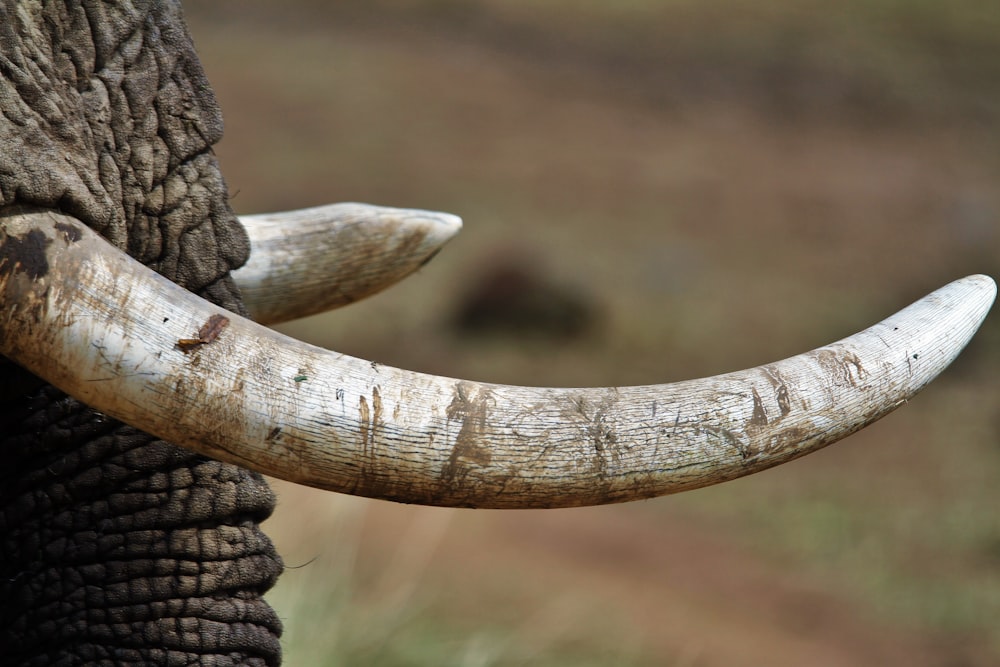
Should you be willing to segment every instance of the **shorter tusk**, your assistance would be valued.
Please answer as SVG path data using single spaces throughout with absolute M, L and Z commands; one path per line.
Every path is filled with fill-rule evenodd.
M 522 387 L 477 383 L 409 372 L 316 348 L 219 309 L 136 263 L 76 220 L 51 212 L 0 217 L 0 352 L 85 403 L 131 425 L 204 454 L 292 481 L 357 495 L 436 505 L 512 508 L 574 506 L 640 499 L 700 487 L 752 473 L 804 455 L 854 432 L 905 403 L 957 356 L 984 320 L 997 292 L 992 279 L 977 275 L 955 281 L 866 330 L 825 347 L 761 367 L 668 385 L 583 389 Z
M 232 274 L 238 285 L 253 320 L 263 324 L 275 324 L 341 307 L 377 293 L 413 273 L 433 257 L 462 227 L 461 218 L 450 214 L 411 209 L 388 208 L 356 203 L 341 203 L 286 212 L 244 216 L 239 217 L 250 237 L 251 253 L 248 262 Z

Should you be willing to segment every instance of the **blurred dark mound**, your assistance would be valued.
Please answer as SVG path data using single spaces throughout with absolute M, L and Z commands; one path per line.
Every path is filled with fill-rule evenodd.
M 582 338 L 593 332 L 596 324 L 596 305 L 583 291 L 558 281 L 539 263 L 528 261 L 513 252 L 489 259 L 480 271 L 471 273 L 472 277 L 469 285 L 457 301 L 451 323 L 453 330 L 461 336 L 474 337 L 505 337 L 538 341 L 565 342 Z

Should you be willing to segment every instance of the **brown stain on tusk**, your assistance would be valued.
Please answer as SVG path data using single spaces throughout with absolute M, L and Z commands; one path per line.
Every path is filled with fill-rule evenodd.
M 179 339 L 176 344 L 176 347 L 186 354 L 191 352 L 203 345 L 209 344 L 216 340 L 223 330 L 229 325 L 230 320 L 222 314 L 216 314 L 211 316 L 205 324 L 199 329 L 197 338 L 183 339 Z
M 0 245 L 0 275 L 16 275 L 23 272 L 31 281 L 36 281 L 46 276 L 50 270 L 46 254 L 46 249 L 51 243 L 44 233 L 38 230 L 33 229 L 20 238 L 10 235 L 5 235 Z
M 364 395 L 359 396 L 358 409 L 358 420 L 361 451 L 358 460 L 358 471 L 353 492 L 375 485 L 377 487 L 381 483 L 377 481 L 379 467 L 378 462 L 378 447 L 380 443 L 380 430 L 384 425 L 382 398 L 378 387 L 373 387 L 371 401 Z
M 366 396 L 359 396 L 359 421 L 360 435 L 362 444 L 363 452 L 367 452 L 369 444 L 371 440 L 371 413 Z
M 868 375 L 859 357 L 850 351 L 827 348 L 822 348 L 806 354 L 814 357 L 836 384 L 843 386 L 859 387 L 859 383 L 863 382 Z
M 777 403 L 781 414 L 778 419 L 788 416 L 792 409 L 792 403 L 789 388 L 778 369 L 772 365 L 762 367 L 764 375 L 775 391 Z
M 767 426 L 769 422 L 762 400 L 756 388 L 752 388 L 753 406 L 753 411 L 752 416 L 749 422 L 749 427 L 758 427 L 762 428 Z
M 616 430 L 612 424 L 615 404 L 614 400 L 605 400 L 589 403 L 585 397 L 579 396 L 573 400 L 575 411 L 584 419 L 582 436 L 584 440 L 592 445 L 591 469 L 595 477 L 595 483 L 604 483 L 607 479 L 612 465 L 619 462 L 621 458 L 619 441 Z
M 374 465 L 379 425 L 383 424 L 383 406 L 379 390 L 376 386 L 373 390 L 371 406 L 364 395 L 359 397 L 359 412 L 360 432 L 363 450 Z
M 441 481 L 450 489 L 463 480 L 472 466 L 488 466 L 492 460 L 490 449 L 480 444 L 486 441 L 485 433 L 488 422 L 489 404 L 494 400 L 491 392 L 472 383 L 460 382 L 456 387 L 452 401 L 447 409 L 448 422 L 459 422 L 460 426 L 448 462 L 441 470 Z
M 54 229 L 62 233 L 64 240 L 67 244 L 79 242 L 78 241 L 82 238 L 83 234 L 80 228 L 69 222 L 61 221 L 54 224 Z

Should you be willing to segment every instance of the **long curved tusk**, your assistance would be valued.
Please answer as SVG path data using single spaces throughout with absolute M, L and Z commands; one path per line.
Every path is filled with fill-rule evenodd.
M 979 327 L 995 298 L 996 286 L 988 276 L 972 276 L 953 282 L 867 330 L 811 352 L 749 370 L 668 385 L 588 389 L 533 388 L 484 384 L 408 372 L 323 350 L 289 338 L 217 308 L 142 267 L 72 219 L 47 212 L 0 219 L 0 351 L 92 407 L 177 444 L 287 480 L 343 492 L 413 503 L 503 508 L 573 506 L 624 501 L 670 493 L 732 479 L 788 461 L 848 435 L 903 404 L 949 364 Z
M 292 211 L 239 217 L 250 237 L 251 251 L 249 262 L 232 274 L 240 288 L 252 319 L 263 324 L 274 324 L 337 308 L 377 293 L 413 273 L 433 257 L 462 227 L 461 218 L 450 214 L 410 209 L 389 208 L 357 203 L 343 203 Z

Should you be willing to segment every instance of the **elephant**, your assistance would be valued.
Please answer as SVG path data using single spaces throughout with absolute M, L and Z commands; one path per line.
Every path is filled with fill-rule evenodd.
M 418 374 L 315 348 L 280 335 L 262 325 L 349 302 L 396 281 L 429 259 L 462 224 L 453 215 L 353 206 L 240 220 L 234 213 L 212 147 L 222 136 L 222 117 L 175 0 L 23 2 L 0 3 L 0 284 L 0 437 L 6 458 L 0 491 L 2 655 L 11 664 L 280 664 L 281 622 L 262 598 L 282 569 L 281 559 L 260 526 L 276 502 L 261 473 L 330 490 L 402 502 L 465 507 L 558 507 L 620 502 L 678 492 L 739 477 L 788 461 L 843 438 L 902 405 L 954 360 L 987 315 L 997 290 L 989 277 L 973 276 L 953 282 L 871 328 L 820 349 L 753 369 L 666 385 L 584 389 L 504 386 Z M 287 267 L 301 267 L 318 280 L 287 279 Z

